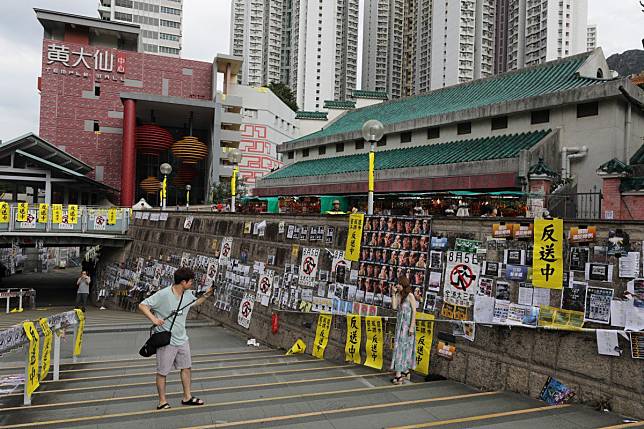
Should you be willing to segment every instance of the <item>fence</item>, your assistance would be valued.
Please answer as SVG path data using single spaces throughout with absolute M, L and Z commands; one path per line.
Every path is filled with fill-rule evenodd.
M 129 227 L 131 212 L 131 208 L 124 208 L 114 207 L 110 208 L 68 205 L 58 205 L 36 204 L 32 207 L 15 204 L 3 206 L 0 202 L 0 232 L 22 232 L 27 233 L 31 232 L 40 233 L 44 232 L 57 233 L 80 233 L 121 235 L 126 233 Z
M 587 192 L 583 193 L 556 193 L 545 196 L 545 206 L 553 217 L 568 219 L 600 219 L 602 211 L 601 209 L 603 196 L 601 192 Z

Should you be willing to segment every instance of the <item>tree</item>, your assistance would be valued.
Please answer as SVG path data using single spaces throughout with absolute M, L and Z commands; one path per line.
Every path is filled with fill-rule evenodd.
M 231 187 L 230 181 L 221 181 L 212 188 L 211 203 L 216 204 L 220 202 L 224 203 L 231 198 Z M 247 185 L 242 177 L 238 173 L 237 180 L 237 193 L 236 198 L 242 198 L 248 194 L 248 189 Z
M 291 109 L 296 112 L 299 110 L 297 104 L 295 95 L 288 85 L 278 82 L 271 82 L 267 87 Z

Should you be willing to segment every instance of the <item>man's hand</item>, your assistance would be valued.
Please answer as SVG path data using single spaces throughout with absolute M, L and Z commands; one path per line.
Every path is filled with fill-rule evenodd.
M 152 323 L 156 326 L 162 326 L 165 322 L 165 321 L 156 317 L 155 316 L 153 321 L 152 319 Z

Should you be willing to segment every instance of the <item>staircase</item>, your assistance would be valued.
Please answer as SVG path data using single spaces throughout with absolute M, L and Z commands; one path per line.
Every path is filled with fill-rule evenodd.
M 0 428 L 226 428 L 230 427 L 329 428 L 410 428 L 433 427 L 466 428 L 475 427 L 498 428 L 594 428 L 621 427 L 622 417 L 609 413 L 600 413 L 578 405 L 550 407 L 539 401 L 509 392 L 481 392 L 462 384 L 450 381 L 415 382 L 396 387 L 390 383 L 390 374 L 351 364 L 335 363 L 317 359 L 305 354 L 284 356 L 284 352 L 266 347 L 248 347 L 245 338 L 223 328 L 198 322 L 188 327 L 193 355 L 193 394 L 204 400 L 206 405 L 198 407 L 181 406 L 181 386 L 178 373 L 174 372 L 168 377 L 168 399 L 172 409 L 156 411 L 155 360 L 138 357 L 137 350 L 147 337 L 146 323 L 139 318 L 139 329 L 134 329 L 131 319 L 126 324 L 105 329 L 104 323 L 89 324 L 85 336 L 83 359 L 76 364 L 68 363 L 61 365 L 60 381 L 44 381 L 32 398 L 32 407 L 23 407 L 21 391 L 0 397 Z M 20 372 L 23 353 L 2 356 L 0 376 Z M 62 357 L 71 356 L 72 341 L 70 335 L 62 345 Z

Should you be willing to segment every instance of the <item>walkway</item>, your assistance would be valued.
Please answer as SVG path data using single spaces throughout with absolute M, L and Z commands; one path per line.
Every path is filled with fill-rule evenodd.
M 406 427 L 491 428 L 588 428 L 617 427 L 623 420 L 614 414 L 600 413 L 583 406 L 546 407 L 542 402 L 509 392 L 481 392 L 457 382 L 441 381 L 395 386 L 389 383 L 390 375 L 359 366 L 322 361 L 307 355 L 284 356 L 284 352 L 266 347 L 254 348 L 246 345 L 246 339 L 221 327 L 202 326 L 189 329 L 193 354 L 193 393 L 207 401 L 204 407 L 181 407 L 180 402 L 180 383 L 176 372 L 169 377 L 170 410 L 155 411 L 157 402 L 154 384 L 154 360 L 137 357 L 137 350 L 148 335 L 144 330 L 125 332 L 87 332 L 81 363 L 61 365 L 61 381 L 45 381 L 34 395 L 32 407 L 21 407 L 22 392 L 0 398 L 0 428 L 186 428 L 235 427 L 314 428 L 318 429 Z M 0 366 L 0 375 L 15 372 L 22 355 L 3 356 Z M 90 311 L 88 317 L 99 325 L 104 315 L 111 317 L 113 313 Z M 71 356 L 71 337 L 63 343 L 62 357 Z M 122 313 L 119 322 L 131 323 L 128 317 L 141 317 Z

